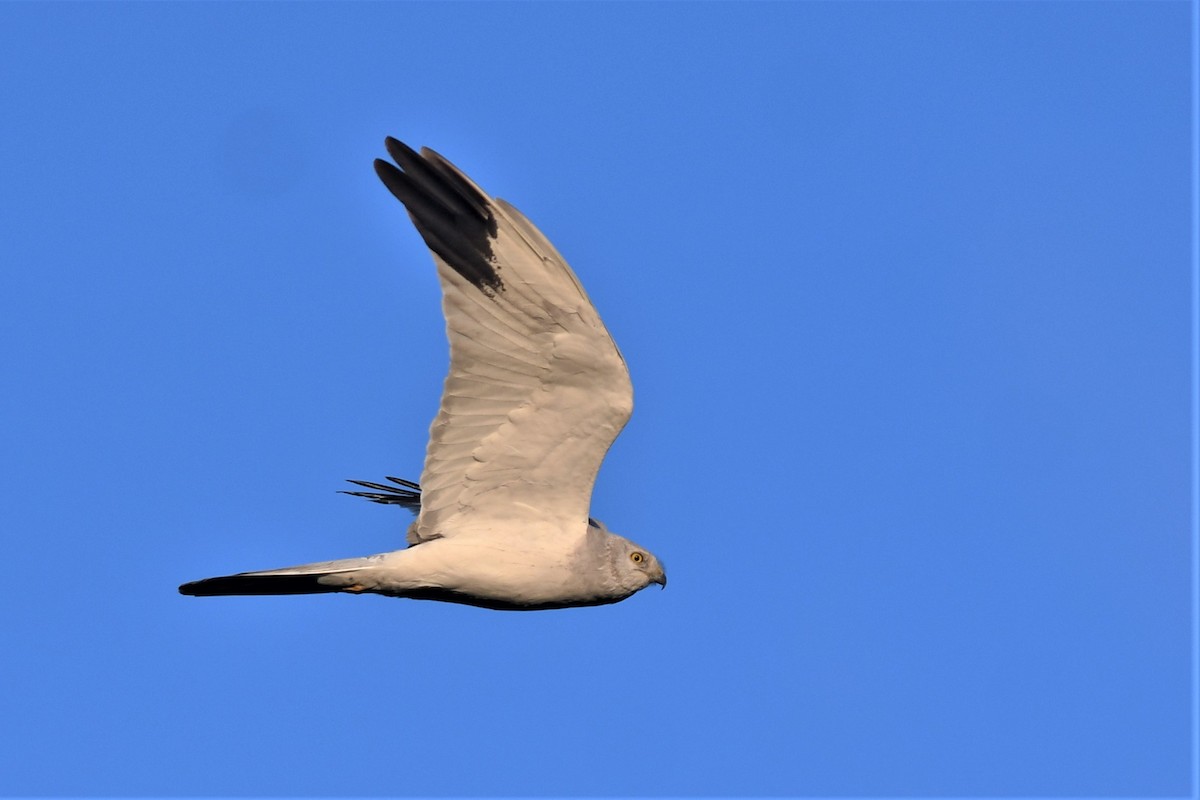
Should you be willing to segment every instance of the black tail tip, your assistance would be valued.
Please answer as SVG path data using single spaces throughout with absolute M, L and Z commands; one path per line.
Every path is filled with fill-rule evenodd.
M 340 591 L 339 587 L 322 584 L 319 580 L 326 573 L 314 573 L 310 574 L 270 574 L 266 575 L 244 574 L 216 577 L 186 583 L 179 586 L 178 590 L 181 595 L 201 597 L 210 596 L 260 596 L 328 593 Z

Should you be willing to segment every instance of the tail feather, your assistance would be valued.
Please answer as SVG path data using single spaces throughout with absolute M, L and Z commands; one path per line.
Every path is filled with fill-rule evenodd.
M 179 592 L 184 595 L 197 597 L 239 595 L 247 596 L 312 594 L 341 591 L 342 587 L 320 583 L 321 574 L 305 575 L 270 575 L 238 574 L 211 578 L 185 583 L 179 587 Z
M 191 596 L 261 595 L 287 595 L 324 593 L 353 590 L 356 583 L 354 573 L 365 567 L 375 566 L 382 559 L 380 555 L 316 563 L 280 569 L 241 573 L 198 580 L 183 584 L 178 588 L 181 594 Z

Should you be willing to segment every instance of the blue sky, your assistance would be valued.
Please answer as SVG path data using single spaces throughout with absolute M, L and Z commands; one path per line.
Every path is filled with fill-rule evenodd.
M 0 4 L 0 360 L 0 502 L 6 562 L 0 668 L 0 794 L 531 795 L 1153 796 L 1190 792 L 1190 5 L 1114 3 L 474 4 Z M 184 598 L 175 591 L 185 579 L 394 549 L 408 518 L 336 492 L 345 478 L 418 477 L 447 354 L 429 253 L 370 167 L 388 135 L 435 148 L 532 218 L 571 261 L 631 364 L 638 408 L 598 478 L 593 514 L 663 557 L 672 583 L 611 607 L 523 614 L 370 597 Z

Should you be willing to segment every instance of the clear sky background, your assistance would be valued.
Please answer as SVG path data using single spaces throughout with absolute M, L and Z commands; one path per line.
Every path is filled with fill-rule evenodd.
M 0 510 L 5 566 L 0 667 L 0 794 L 265 795 L 1186 795 L 1190 784 L 1189 179 L 1190 64 L 1188 3 L 1056 3 L 0 5 Z M 346 478 L 418 477 L 447 359 L 437 286 L 429 252 L 370 167 L 388 135 L 435 148 L 534 220 L 571 261 L 631 364 L 638 409 L 598 478 L 593 514 L 663 557 L 671 580 L 612 607 L 520 614 L 374 597 L 184 598 L 175 586 L 198 577 L 395 549 L 408 515 L 334 493 Z

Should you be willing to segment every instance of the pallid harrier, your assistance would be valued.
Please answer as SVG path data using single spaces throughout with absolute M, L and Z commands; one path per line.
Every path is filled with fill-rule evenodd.
M 621 601 L 652 583 L 667 584 L 663 567 L 653 554 L 589 518 L 590 495 L 602 459 L 632 413 L 632 389 L 625 361 L 568 264 L 536 227 L 506 201 L 491 198 L 448 161 L 427 147 L 418 152 L 389 137 L 385 145 L 395 164 L 376 159 L 375 172 L 404 207 L 433 254 L 442 289 L 451 361 L 439 410 L 432 426 L 420 485 L 392 477 L 390 485 L 352 480 L 366 490 L 347 493 L 418 512 L 404 549 L 381 554 L 198 580 L 179 587 L 184 595 L 266 595 L 349 592 L 446 601 L 502 610 L 527 610 L 599 605 Z

